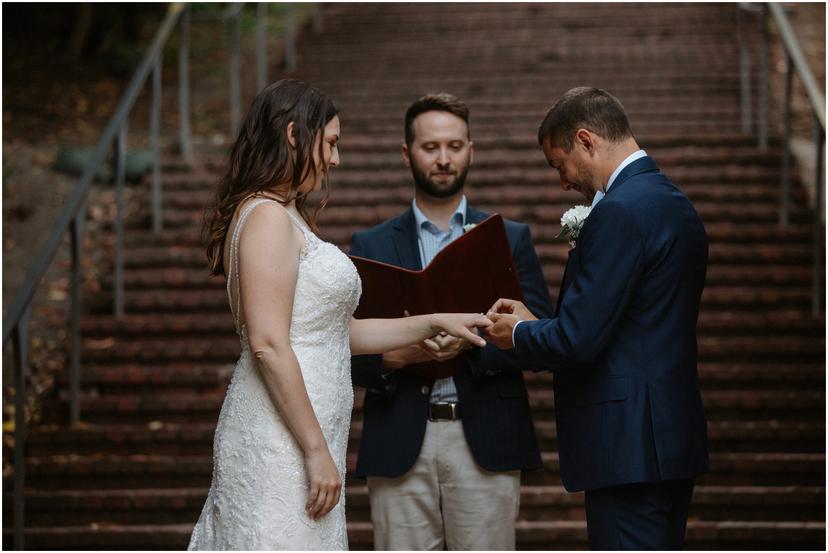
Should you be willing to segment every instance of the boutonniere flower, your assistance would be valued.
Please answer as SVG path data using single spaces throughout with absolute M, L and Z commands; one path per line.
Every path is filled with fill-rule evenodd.
M 471 223 L 463 225 L 463 232 L 465 233 L 477 226 L 475 223 Z
M 557 237 L 567 237 L 570 247 L 574 247 L 583 226 L 591 210 L 591 206 L 580 205 L 567 210 L 563 215 L 561 219 L 562 230 Z

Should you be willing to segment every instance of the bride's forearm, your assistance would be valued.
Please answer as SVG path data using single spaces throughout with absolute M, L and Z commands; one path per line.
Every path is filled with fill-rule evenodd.
M 350 345 L 352 354 L 356 355 L 367 354 L 379 354 L 397 349 L 420 342 L 439 333 L 440 329 L 434 325 L 433 315 L 421 315 L 394 319 L 351 319 L 350 330 Z
M 280 416 L 285 422 L 305 454 L 327 448 L 327 444 L 309 399 L 299 364 L 292 349 L 288 346 L 278 349 L 266 346 L 253 349 L 256 365 L 262 377 L 271 400 Z

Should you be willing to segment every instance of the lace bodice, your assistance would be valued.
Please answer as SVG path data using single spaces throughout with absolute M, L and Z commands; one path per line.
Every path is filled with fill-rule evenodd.
M 308 489 L 302 452 L 271 400 L 249 349 L 240 298 L 239 259 L 239 241 L 244 224 L 254 208 L 270 200 L 261 199 L 250 202 L 239 216 L 229 247 L 228 294 L 242 349 L 219 419 L 215 437 L 213 482 L 203 511 L 191 538 L 190 549 L 346 549 L 347 545 L 343 496 L 338 506 L 319 521 L 312 521 L 303 511 Z M 290 342 L 299 363 L 307 392 L 333 458 L 339 469 L 344 488 L 345 460 L 353 399 L 350 370 L 349 325 L 361 293 L 361 285 L 356 269 L 346 255 L 334 245 L 321 240 L 299 219 L 287 211 L 294 223 L 302 232 L 305 241 L 300 256 L 290 331 Z

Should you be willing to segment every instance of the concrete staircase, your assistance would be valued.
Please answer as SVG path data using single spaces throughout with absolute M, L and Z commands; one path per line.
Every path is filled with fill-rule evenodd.
M 777 219 L 781 150 L 777 139 L 764 154 L 739 129 L 738 42 L 735 5 L 465 4 L 326 5 L 324 34 L 305 36 L 300 45 L 299 76 L 321 87 L 337 101 L 342 117 L 341 167 L 333 173 L 332 199 L 320 222 L 325 237 L 346 249 L 352 233 L 400 212 L 411 198 L 411 180 L 399 156 L 405 107 L 425 92 L 444 90 L 460 95 L 470 105 L 476 154 L 467 189 L 472 204 L 530 224 L 553 299 L 561 277 L 568 247 L 557 238 L 561 213 L 583 199 L 562 191 L 535 143 L 536 128 L 552 100 L 572 86 L 588 84 L 610 89 L 627 106 L 638 141 L 695 203 L 711 236 L 710 263 L 699 326 L 700 377 L 709 425 L 712 471 L 698 481 L 687 531 L 688 549 L 825 549 L 825 318 L 810 315 L 812 217 L 802 188 L 796 185 L 790 227 L 779 229 Z M 111 279 L 107 279 L 83 320 L 82 425 L 69 429 L 65 376 L 44 406 L 43 423 L 32 429 L 27 450 L 27 547 L 47 549 L 184 549 L 209 487 L 213 431 L 228 379 L 239 350 L 221 279 L 208 278 L 198 232 L 204 204 L 209 200 L 223 159 L 218 152 L 203 150 L 191 165 L 165 157 L 165 230 L 157 235 L 148 230 L 149 212 L 141 209 L 130 217 L 126 255 L 126 318 L 111 317 Z M 544 470 L 523 475 L 517 545 L 523 549 L 575 549 L 587 547 L 582 494 L 568 494 L 560 485 L 550 375 L 526 374 L 536 427 L 543 448 Z M 347 482 L 350 548 L 372 548 L 369 506 L 364 482 L 354 477 Z M 349 463 L 351 469 L 362 426 L 360 390 L 354 412 Z M 4 546 L 11 546 L 11 489 L 6 481 Z

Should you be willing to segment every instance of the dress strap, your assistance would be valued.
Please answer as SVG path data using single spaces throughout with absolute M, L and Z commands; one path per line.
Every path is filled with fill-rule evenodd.
M 236 331 L 240 332 L 239 318 L 240 302 L 240 282 L 238 252 L 238 246 L 241 230 L 251 212 L 258 206 L 266 202 L 275 201 L 268 199 L 257 199 L 250 202 L 244 209 L 239 216 L 231 238 L 229 253 L 228 272 L 227 282 L 226 286 L 228 297 L 231 303 L 231 311 L 233 315 Z M 231 284 L 235 272 L 236 279 L 236 306 L 233 310 L 233 303 L 231 291 Z

